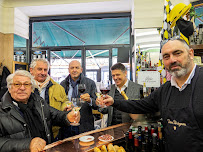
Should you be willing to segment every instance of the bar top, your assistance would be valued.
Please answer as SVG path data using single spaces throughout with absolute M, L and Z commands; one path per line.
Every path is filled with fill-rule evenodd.
M 121 124 L 120 124 L 104 128 L 87 132 L 71 137 L 53 143 L 46 146 L 45 145 L 44 151 L 49 152 L 66 152 L 64 151 L 73 152 L 93 152 L 93 148 L 95 147 L 99 147 L 105 144 L 105 146 L 108 142 L 103 142 L 98 139 L 99 136 L 106 134 L 108 134 L 114 137 L 115 138 L 111 141 L 110 142 L 113 142 L 118 140 L 124 138 L 125 131 L 126 132 L 127 132 L 131 124 L 132 123 L 123 123 Z M 90 135 L 94 137 L 94 140 L 89 142 L 83 142 L 78 139 L 83 136 L 88 136 L 86 135 Z

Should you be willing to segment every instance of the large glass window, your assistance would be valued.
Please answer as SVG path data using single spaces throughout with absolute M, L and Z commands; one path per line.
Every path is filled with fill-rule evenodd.
M 26 42 L 28 41 L 24 38 L 15 34 L 14 35 L 14 61 L 23 62 L 27 62 L 26 56 L 27 54 L 26 55 L 27 51 L 27 47 Z
M 98 45 L 121 44 L 129 44 L 130 42 L 130 18 L 128 17 L 125 17 L 121 18 L 115 18 L 97 19 L 75 20 L 60 21 L 38 22 L 34 22 L 33 24 L 32 39 L 32 43 L 33 47 L 44 46 L 42 47 L 51 46 L 73 46 L 94 45 Z
M 66 78 L 69 74 L 68 67 L 69 63 L 73 60 L 79 60 L 77 61 L 81 62 L 81 50 L 68 50 L 64 51 L 51 51 L 50 58 L 50 72 L 51 76 L 55 81 L 59 83 Z
M 106 14 L 83 15 L 51 17 L 34 18 L 30 18 L 30 39 L 33 39 L 30 42 L 30 50 L 48 50 L 45 55 L 50 62 L 50 75 L 55 81 L 60 83 L 68 74 L 68 66 L 71 60 L 79 60 L 82 64 L 83 70 L 85 75 L 96 82 L 106 79 L 111 79 L 111 75 L 109 75 L 109 69 L 111 65 L 117 62 L 117 54 L 119 50 L 118 48 L 125 47 L 130 48 L 130 35 L 131 31 L 130 18 L 130 13 L 120 13 L 116 14 Z M 36 55 L 32 52 L 32 56 Z

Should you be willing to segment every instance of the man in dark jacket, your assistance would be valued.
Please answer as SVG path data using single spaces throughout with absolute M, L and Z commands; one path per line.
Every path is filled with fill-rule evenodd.
M 165 146 L 166 152 L 197 152 L 203 151 L 203 96 L 202 92 L 203 88 L 203 69 L 195 65 L 193 60 L 194 56 L 194 50 L 188 46 L 186 42 L 178 38 L 173 38 L 165 43 L 162 48 L 162 52 L 163 62 L 166 68 L 172 75 L 171 81 L 167 82 L 147 97 L 142 99 L 143 100 L 135 101 L 129 100 L 125 102 L 117 100 L 114 101 L 112 97 L 108 96 L 103 102 L 107 105 L 111 105 L 116 108 L 123 111 L 133 113 L 146 113 L 160 111 L 163 119 L 164 132 L 166 141 Z
M 76 60 L 74 60 L 69 63 L 69 72 L 70 74 L 61 82 L 61 86 L 63 86 L 69 99 L 70 102 L 71 100 L 71 98 L 80 98 L 85 102 L 82 106 L 80 110 L 81 118 L 80 122 L 79 131 L 77 131 L 77 127 L 74 127 L 68 128 L 72 130 L 72 134 L 71 135 L 67 135 L 66 137 L 75 135 L 79 133 L 81 133 L 95 129 L 94 128 L 94 120 L 92 112 L 92 108 L 95 109 L 97 109 L 97 105 L 95 104 L 96 96 L 95 91 L 96 93 L 96 85 L 94 81 L 86 77 L 82 74 L 82 68 L 80 62 Z M 78 84 L 85 84 L 86 86 L 85 92 L 82 94 L 78 93 Z
M 3 152 L 30 150 L 31 152 L 35 152 L 42 151 L 46 144 L 51 143 L 53 139 L 53 135 L 51 131 L 52 124 L 62 126 L 66 126 L 70 124 L 68 122 L 79 121 L 79 116 L 75 115 L 74 112 L 63 112 L 53 108 L 46 103 L 44 99 L 37 95 L 32 93 L 32 89 L 34 88 L 34 80 L 32 76 L 28 71 L 22 70 L 17 70 L 14 74 L 10 74 L 7 78 L 7 84 L 8 90 L 3 97 L 0 104 L 0 113 L 1 117 L 0 122 L 0 151 Z

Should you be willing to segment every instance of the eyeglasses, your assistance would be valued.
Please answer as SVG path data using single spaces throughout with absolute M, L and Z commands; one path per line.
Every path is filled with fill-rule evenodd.
M 30 83 L 23 83 L 25 84 L 19 83 L 12 83 L 11 86 L 12 84 L 15 88 L 19 88 L 23 86 L 22 85 L 26 88 L 30 88 L 32 84 Z

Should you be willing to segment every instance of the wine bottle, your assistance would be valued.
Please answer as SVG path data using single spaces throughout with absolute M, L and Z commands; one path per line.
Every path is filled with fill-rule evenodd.
M 146 83 L 144 81 L 143 86 L 143 96 L 146 97 L 147 97 L 147 92 Z
M 132 133 L 132 129 L 129 129 L 129 144 L 128 148 L 130 152 L 132 151 L 133 152 L 134 150 L 134 139 Z
M 157 143 L 157 135 L 158 134 L 154 133 L 152 135 L 152 140 L 153 144 L 152 148 L 152 152 L 158 152 Z
M 157 142 L 158 147 L 158 151 L 160 152 L 164 152 L 164 145 L 163 138 L 161 130 L 161 127 L 158 127 L 158 144 Z
M 140 99 L 144 98 L 143 93 L 143 87 L 141 87 L 140 90 Z
M 138 131 L 137 132 L 139 145 L 142 146 L 142 126 L 138 126 Z
M 125 148 L 126 152 L 130 152 L 128 148 L 129 146 L 129 132 L 126 132 L 125 135 Z
M 140 152 L 141 150 L 139 144 L 138 136 L 139 135 L 135 134 L 134 139 L 134 152 Z

